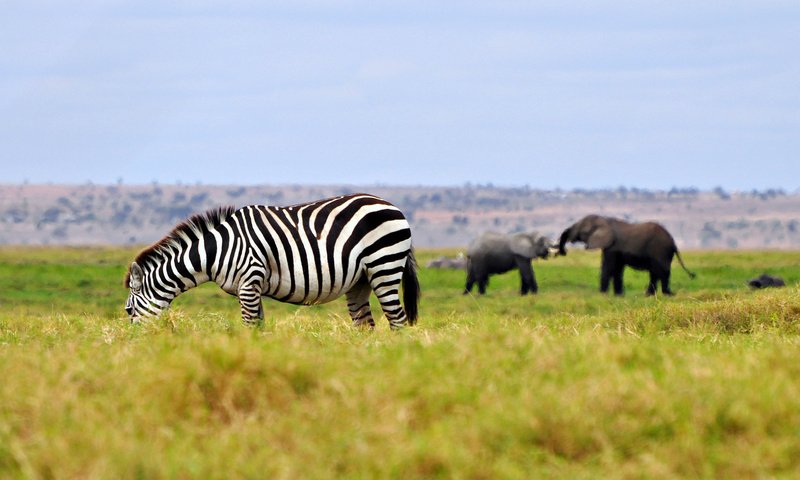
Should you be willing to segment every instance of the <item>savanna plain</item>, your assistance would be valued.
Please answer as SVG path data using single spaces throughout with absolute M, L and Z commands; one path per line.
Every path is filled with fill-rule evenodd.
M 486 296 L 463 295 L 464 272 L 419 268 L 422 295 L 419 325 L 393 333 L 381 316 L 374 331 L 351 328 L 344 298 L 322 306 L 298 307 L 265 300 L 265 324 L 255 330 L 241 325 L 237 301 L 211 283 L 179 296 L 167 314 L 134 326 L 125 318 L 123 275 L 136 250 L 127 248 L 51 248 L 0 247 L 0 478 L 764 478 L 798 478 L 800 465 L 800 252 L 756 251 L 686 251 L 682 256 L 698 277 L 692 281 L 674 263 L 672 297 L 644 297 L 647 275 L 627 270 L 624 298 L 598 293 L 599 253 L 573 249 L 568 256 L 533 263 L 541 289 L 537 296 L 519 297 L 517 273 L 493 277 Z M 752 291 L 744 282 L 765 271 L 785 278 L 786 288 Z M 455 252 L 418 250 L 419 265 L 438 255 Z

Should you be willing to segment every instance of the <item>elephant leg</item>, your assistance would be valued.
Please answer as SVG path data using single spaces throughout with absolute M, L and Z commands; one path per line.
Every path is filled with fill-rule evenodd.
M 600 287 L 600 292 L 605 293 L 608 291 L 609 285 L 615 265 L 615 259 L 612 254 L 605 251 L 603 251 L 602 259 L 601 264 Z
M 600 292 L 603 293 L 607 293 L 609 288 L 610 280 L 610 275 L 605 272 L 606 271 L 601 271 L 600 286 Z
M 660 278 L 658 272 L 652 267 L 649 272 L 649 283 L 645 293 L 647 297 L 655 294 L 657 290 L 657 283 Z M 663 286 L 663 281 L 662 284 Z
M 487 286 L 488 286 L 488 275 L 482 275 L 477 279 L 478 287 L 478 291 L 481 295 L 485 294 Z
M 530 292 L 535 294 L 538 290 L 538 286 L 535 279 L 535 275 L 531 264 L 531 260 L 523 257 L 517 257 L 515 261 L 521 277 L 521 294 L 524 295 Z
M 615 295 L 620 296 L 624 294 L 623 276 L 625 264 L 618 262 L 615 267 L 613 271 L 613 286 Z
M 662 293 L 665 295 L 673 295 L 669 285 L 671 272 L 669 268 L 667 268 L 662 271 L 661 280 Z
M 673 294 L 669 287 L 670 277 L 670 268 L 662 263 L 661 262 L 653 261 L 650 268 L 650 283 L 646 292 L 647 295 L 654 295 L 658 289 L 658 282 L 661 282 L 661 290 L 664 295 L 671 295 Z
M 464 293 L 465 295 L 471 292 L 474 284 L 475 282 L 475 276 L 474 272 L 471 267 L 468 271 Z

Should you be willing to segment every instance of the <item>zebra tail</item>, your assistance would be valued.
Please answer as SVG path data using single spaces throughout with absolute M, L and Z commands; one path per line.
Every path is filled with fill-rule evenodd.
M 403 292 L 403 299 L 404 307 L 409 325 L 415 325 L 418 317 L 418 304 L 420 296 L 420 287 L 417 275 L 417 266 L 413 251 L 409 251 L 406 263 L 404 268 L 402 280 Z

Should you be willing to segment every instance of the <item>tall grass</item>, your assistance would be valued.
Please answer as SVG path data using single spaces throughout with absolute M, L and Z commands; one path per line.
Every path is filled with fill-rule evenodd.
M 644 297 L 646 275 L 628 272 L 625 298 L 598 294 L 598 255 L 585 251 L 535 264 L 541 294 L 522 298 L 517 294 L 519 278 L 513 273 L 493 278 L 487 296 L 462 295 L 464 274 L 420 269 L 423 296 L 419 326 L 392 333 L 384 321 L 373 331 L 351 328 L 344 301 L 304 308 L 265 301 L 266 323 L 258 330 L 241 327 L 236 300 L 211 285 L 184 294 L 162 318 L 132 327 L 124 317 L 122 276 L 133 251 L 118 249 L 0 249 L 0 476 L 15 478 L 361 478 L 365 477 L 434 478 L 555 478 L 797 477 L 800 467 L 800 252 L 687 252 L 683 257 L 700 278 L 692 282 L 677 269 L 672 276 L 676 297 Z M 743 282 L 765 270 L 784 276 L 789 288 L 751 292 Z M 419 252 L 420 264 L 439 252 Z

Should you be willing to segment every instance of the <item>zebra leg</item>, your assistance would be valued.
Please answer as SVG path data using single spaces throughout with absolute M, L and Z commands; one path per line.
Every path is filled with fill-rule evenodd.
M 392 330 L 396 330 L 404 327 L 407 323 L 407 319 L 406 314 L 400 302 L 399 287 L 401 282 L 399 274 L 396 279 L 388 276 L 377 277 L 373 277 L 371 281 L 372 288 L 375 292 L 385 316 L 386 316 Z
M 240 303 L 243 323 L 247 326 L 257 326 L 263 318 L 262 294 L 264 281 L 266 276 L 264 269 L 258 261 L 253 258 L 252 254 L 249 253 L 247 271 L 242 276 L 237 295 Z
M 362 281 L 354 286 L 351 290 L 346 293 L 348 308 L 354 327 L 361 327 L 367 325 L 371 328 L 375 328 L 375 324 L 370 307 L 369 298 L 372 291 L 368 282 Z
M 242 318 L 243 323 L 248 326 L 255 326 L 259 324 L 263 318 L 263 309 L 261 301 L 261 294 L 260 289 L 251 285 L 239 289 L 238 296 L 241 308 Z

